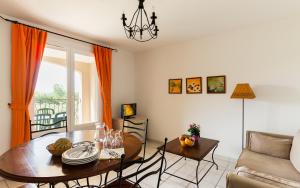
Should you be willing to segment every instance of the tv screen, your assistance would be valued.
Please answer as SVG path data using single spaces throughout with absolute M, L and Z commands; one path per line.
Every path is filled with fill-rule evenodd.
M 136 115 L 136 103 L 131 103 L 133 104 L 122 104 L 121 107 L 121 118 L 129 118 Z

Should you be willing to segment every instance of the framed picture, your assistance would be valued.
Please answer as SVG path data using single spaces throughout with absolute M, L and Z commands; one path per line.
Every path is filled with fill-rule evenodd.
M 226 78 L 223 74 L 222 76 L 215 76 L 207 77 L 207 93 L 210 94 L 222 94 L 226 93 Z
M 200 77 L 194 77 L 190 78 L 186 78 L 186 93 L 189 94 L 197 94 L 202 93 L 202 78 Z
M 168 90 L 169 88 L 169 94 L 181 94 L 182 92 L 182 79 L 169 79 Z

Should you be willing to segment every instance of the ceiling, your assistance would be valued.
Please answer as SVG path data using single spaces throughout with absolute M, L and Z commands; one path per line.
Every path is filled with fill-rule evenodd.
M 154 9 L 158 16 L 158 25 L 160 30 L 158 39 L 144 43 L 140 43 L 126 39 L 120 18 L 123 11 L 129 20 L 139 4 L 137 0 L 0 0 L 0 13 L 17 18 L 43 25 L 88 38 L 92 40 L 96 40 L 114 47 L 119 47 L 134 51 L 138 51 L 147 50 L 155 47 L 173 44 L 179 42 L 190 40 L 203 36 L 217 33 L 248 26 L 286 18 L 300 14 L 300 0 L 146 0 L 145 3 L 146 10 L 150 13 Z

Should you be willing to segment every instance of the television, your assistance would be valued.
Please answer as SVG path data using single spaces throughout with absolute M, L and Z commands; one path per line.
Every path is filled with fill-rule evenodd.
M 137 107 L 136 103 L 132 103 L 130 104 L 122 104 L 121 107 L 121 118 L 125 118 L 126 119 L 131 118 L 136 115 L 136 105 Z

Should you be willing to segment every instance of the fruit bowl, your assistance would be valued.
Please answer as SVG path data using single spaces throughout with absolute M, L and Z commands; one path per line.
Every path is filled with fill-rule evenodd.
M 183 135 L 179 137 L 179 140 L 182 147 L 186 147 L 186 146 L 190 147 L 194 146 L 195 142 L 194 138 L 190 136 L 186 135 Z
M 63 152 L 64 152 L 72 147 L 72 145 L 71 141 L 65 138 L 61 138 L 59 139 L 54 143 L 50 144 L 46 147 L 49 152 L 54 156 L 61 156 Z
M 49 144 L 47 147 L 47 150 L 54 156 L 61 156 L 62 154 L 65 150 L 63 149 L 64 150 L 59 150 L 54 148 L 54 142 L 53 144 Z

